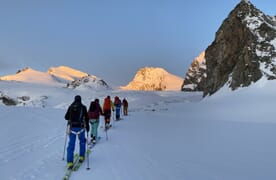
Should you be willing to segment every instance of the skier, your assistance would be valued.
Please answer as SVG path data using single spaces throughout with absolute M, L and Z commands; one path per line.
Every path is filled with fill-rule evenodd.
M 128 114 L 128 102 L 125 97 L 122 102 L 123 102 L 123 112 L 126 117 Z
M 99 99 L 96 99 L 90 103 L 90 105 L 88 113 L 89 119 L 91 126 L 91 141 L 94 145 L 96 142 L 97 138 L 98 130 L 100 115 L 103 115 L 102 109 L 100 105 L 99 104 Z
M 116 119 L 117 121 L 120 120 L 120 116 L 121 104 L 122 104 L 120 98 L 117 96 L 115 96 L 114 101 L 115 109 Z
M 107 96 L 104 100 L 103 109 L 105 120 L 105 129 L 107 130 L 110 126 L 111 110 L 114 112 L 114 105 L 112 101 L 111 100 L 110 96 Z
M 67 157 L 68 169 L 73 169 L 74 153 L 76 137 L 78 134 L 79 142 L 79 157 L 80 155 L 79 161 L 83 163 L 85 155 L 86 149 L 86 145 L 85 130 L 85 128 L 88 134 L 89 130 L 89 120 L 86 106 L 82 104 L 81 100 L 81 96 L 77 95 L 76 95 L 74 99 L 74 102 L 69 106 L 67 111 L 65 115 L 65 118 L 68 122 L 68 129 L 67 133 L 69 134 L 69 141 L 67 149 Z

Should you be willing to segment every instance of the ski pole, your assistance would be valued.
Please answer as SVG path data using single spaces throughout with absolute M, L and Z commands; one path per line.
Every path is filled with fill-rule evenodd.
M 114 127 L 115 127 L 115 123 L 114 110 L 112 113 L 113 126 Z
M 63 161 L 65 158 L 65 151 L 68 137 L 68 128 L 69 128 L 67 125 L 66 131 L 66 135 L 65 139 L 64 148 L 62 159 Z
M 106 140 L 108 140 L 108 134 L 107 133 L 108 129 L 106 128 L 105 127 L 106 136 Z
M 87 133 L 87 141 L 86 139 L 87 150 L 86 157 L 87 155 L 86 159 L 87 157 L 87 168 L 85 169 L 89 170 L 90 169 L 89 164 L 89 153 L 87 152 L 91 149 L 87 149 L 89 148 L 88 145 L 88 131 Z
M 123 115 L 123 110 L 122 106 L 120 106 L 120 111 L 122 117 Z

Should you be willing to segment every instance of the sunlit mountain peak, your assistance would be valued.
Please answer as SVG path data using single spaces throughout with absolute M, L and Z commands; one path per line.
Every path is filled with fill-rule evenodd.
M 77 79 L 81 78 L 85 76 L 88 76 L 88 74 L 74 69 L 66 66 L 61 66 L 57 67 L 53 67 L 49 68 L 48 73 L 55 76 L 69 81 L 73 81 Z
M 14 81 L 32 83 L 43 84 L 52 85 L 56 85 L 59 83 L 55 81 L 54 81 L 52 77 L 49 74 L 35 70 L 31 68 L 25 68 L 23 69 L 18 71 L 16 74 L 12 75 L 8 75 L 6 76 L 0 77 L 0 80 L 10 81 Z
M 179 91 L 183 82 L 183 78 L 174 75 L 167 72 L 165 69 L 157 67 L 145 67 L 140 69 L 139 69 L 134 78 L 127 86 L 121 87 L 121 89 L 127 90 L 131 90 L 154 91 L 158 90 L 158 91 L 175 90 Z

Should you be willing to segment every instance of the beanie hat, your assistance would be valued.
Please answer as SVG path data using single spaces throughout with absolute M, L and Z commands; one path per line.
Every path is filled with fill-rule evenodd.
M 75 98 L 75 102 L 81 102 L 81 96 L 80 95 L 76 95 Z

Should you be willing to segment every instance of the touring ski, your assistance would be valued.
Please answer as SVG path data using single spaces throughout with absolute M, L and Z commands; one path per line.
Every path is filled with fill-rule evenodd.
M 74 167 L 73 166 L 73 171 L 78 171 L 81 166 L 82 165 L 84 161 L 78 161 Z M 90 155 L 91 151 L 89 148 L 86 152 L 86 157 L 89 158 L 89 153 Z
M 69 180 L 69 179 L 74 168 L 77 164 L 79 161 L 79 156 L 80 155 L 76 154 L 74 156 L 73 168 L 68 168 L 65 174 L 62 179 L 63 180 Z

